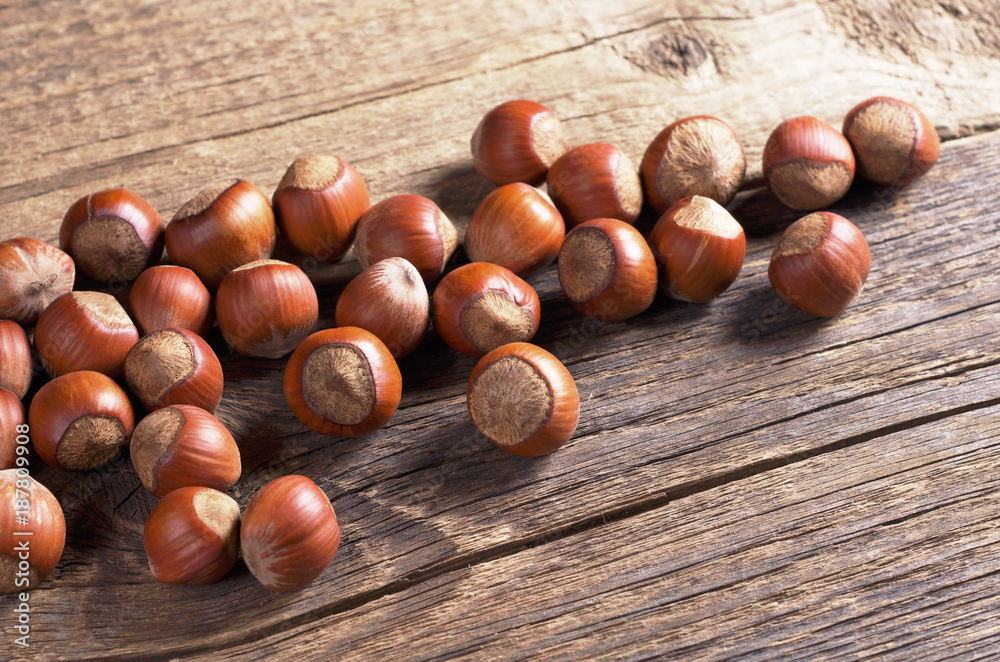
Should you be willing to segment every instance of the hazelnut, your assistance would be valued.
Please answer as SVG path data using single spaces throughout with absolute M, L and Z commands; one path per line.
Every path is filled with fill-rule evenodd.
M 534 457 L 551 453 L 563 446 L 571 437 L 578 423 L 580 400 L 573 378 L 557 358 L 540 347 L 526 343 L 512 343 L 500 347 L 483 356 L 474 368 L 467 390 L 467 405 L 473 424 L 484 436 L 501 449 L 516 455 Z
M 321 262 L 338 260 L 350 247 L 360 217 L 370 206 L 368 190 L 363 179 L 351 165 L 339 157 L 327 156 L 307 156 L 296 159 L 287 170 L 272 198 L 273 206 L 278 226 L 293 248 L 301 254 L 308 255 Z
M 661 288 L 669 297 L 694 303 L 704 303 L 718 296 L 732 284 L 741 270 L 745 256 L 746 242 L 742 226 L 720 205 L 709 198 L 694 196 L 680 201 L 663 215 L 650 234 L 649 243 L 653 253 L 662 266 Z
M 769 265 L 768 274 L 772 287 L 787 303 L 813 315 L 831 317 L 842 313 L 860 293 L 869 275 L 871 260 L 868 244 L 860 230 L 846 218 L 830 212 L 816 212 L 801 218 L 786 229 L 775 248 Z
M 60 504 L 50 491 L 23 470 L 8 469 L 0 471 L 0 594 L 24 592 L 38 585 L 50 575 L 61 557 L 65 542 L 65 520 Z M 28 559 L 21 550 L 26 540 L 29 547 Z M 28 508 L 20 508 L 20 499 L 24 499 L 26 494 Z M 21 517 L 27 515 L 27 524 Z
M 126 189 L 110 189 L 82 197 L 67 210 L 60 229 L 60 247 L 75 260 L 77 267 L 90 278 L 103 283 L 134 280 L 142 271 L 160 259 L 164 245 L 164 223 L 159 213 L 141 196 Z
M 896 187 L 906 186 L 926 173 L 938 160 L 940 153 L 940 140 L 934 127 L 921 111 L 908 103 L 887 97 L 875 97 L 858 104 L 848 114 L 844 121 L 843 132 L 853 149 L 857 162 L 858 173 L 871 181 L 885 186 Z
M 528 283 L 506 268 L 488 262 L 474 262 L 460 267 L 445 275 L 435 290 L 433 296 L 436 329 L 440 337 L 453 349 L 471 356 L 480 357 L 499 346 L 518 341 L 527 341 L 533 338 L 538 329 L 540 318 L 540 305 L 537 293 Z
M 413 265 L 403 258 L 396 257 L 379 261 L 354 278 L 343 291 L 336 305 L 336 324 L 341 327 L 350 326 L 361 328 L 371 332 L 383 342 L 397 361 L 413 352 L 425 338 L 429 329 L 430 305 L 427 289 L 419 273 Z
M 654 300 L 657 286 L 657 270 L 656 261 L 644 238 L 634 227 L 616 219 L 595 219 L 579 225 L 570 232 L 563 243 L 558 262 L 560 284 L 573 307 L 586 315 L 606 321 L 621 321 L 635 316 L 647 309 Z
M 556 258 L 565 235 L 565 227 L 562 217 L 546 194 L 526 184 L 512 183 L 493 190 L 478 206 L 468 226 L 464 244 L 467 255 L 473 262 L 489 262 L 505 267 L 519 276 L 526 277 L 552 263 Z
M 7 318 L 26 326 L 34 325 L 42 312 L 56 299 L 72 290 L 75 280 L 75 266 L 72 258 L 54 246 L 33 238 L 15 238 L 0 243 L 0 318 Z
M 239 548 L 240 509 L 236 501 L 224 493 L 207 487 L 191 486 L 171 491 L 153 508 L 144 526 L 144 544 L 151 572 L 157 581 L 172 584 L 200 585 L 213 583 L 225 576 L 236 564 Z
M 130 449 L 132 463 L 144 487 L 155 496 L 161 497 L 178 488 L 190 486 L 210 487 L 220 491 L 226 491 L 235 484 L 241 475 L 241 460 L 238 446 L 226 427 L 214 416 L 205 410 L 189 405 L 173 405 L 155 411 L 141 420 L 135 429 Z
M 428 199 L 417 195 L 397 195 L 381 201 L 370 208 L 359 220 L 354 248 L 359 263 L 364 270 L 384 259 L 392 257 L 402 257 L 408 260 L 420 273 L 426 284 L 435 281 L 444 273 L 445 266 L 457 247 L 457 229 L 435 203 Z
M 527 100 L 515 100 L 503 103 L 489 111 L 477 126 L 471 141 L 474 168 L 480 175 L 498 186 L 516 182 L 521 182 L 535 186 L 544 182 L 547 170 L 567 149 L 559 121 L 552 111 L 543 105 Z
M 855 171 L 855 159 L 850 145 L 841 133 L 831 126 L 814 117 L 802 116 L 785 120 L 770 135 L 763 152 L 763 172 L 769 189 L 785 205 L 797 210 L 813 210 L 828 206 L 844 197 L 851 185 Z
M 33 366 L 31 348 L 27 335 L 22 326 L 11 320 L 0 320 L 0 388 L 11 390 L 19 398 L 23 398 L 28 392 L 33 376 Z
M 34 337 L 35 345 L 44 366 L 53 377 L 81 370 L 94 370 L 115 378 L 121 375 L 126 354 L 138 340 L 138 331 L 118 301 L 109 294 L 97 292 L 70 292 L 60 297 L 45 310 L 37 322 Z
M 25 422 L 25 413 L 20 399 L 9 390 L 0 388 L 0 470 L 15 468 L 18 454 L 18 437 L 22 435 L 25 428 L 21 427 Z
M 284 393 L 291 410 L 302 423 L 312 430 L 327 435 L 350 437 L 367 435 L 383 427 L 397 410 L 401 397 L 401 374 L 389 350 L 375 335 L 357 327 L 342 327 L 317 332 L 307 338 L 290 357 L 284 376 Z
M 194 405 L 214 414 L 223 395 L 223 372 L 220 362 L 211 347 L 198 335 L 185 329 L 160 329 L 145 336 L 134 345 L 127 355 L 124 366 L 124 375 L 129 388 L 149 412 L 169 405 L 182 404 Z
M 125 391 L 109 377 L 93 371 L 79 371 L 60 376 L 47 383 L 34 396 L 29 409 L 29 422 L 33 445 L 39 456 L 50 466 L 71 471 L 87 471 L 102 465 L 117 455 L 132 435 L 135 420 L 131 403 Z
M 546 179 L 549 193 L 556 207 L 562 215 L 568 229 L 586 221 L 599 218 L 614 218 L 632 224 L 636 221 L 642 206 L 642 189 L 638 174 L 630 159 L 617 147 L 603 143 L 592 143 L 571 149 L 558 159 L 549 170 Z
M 310 479 L 300 475 L 290 475 L 273 480 L 260 489 L 246 506 L 241 527 L 241 542 L 243 557 L 252 574 L 271 592 L 299 591 L 316 579 L 329 565 L 338 550 L 341 534 L 333 507 L 323 491 Z
M 641 162 L 640 171 L 646 197 L 652 207 L 661 214 L 684 197 L 698 195 L 709 198 L 724 206 L 732 200 L 742 183 L 746 169 L 745 152 L 735 132 L 723 121 L 709 116 L 696 116 L 678 120 L 662 130 L 648 147 Z
M 214 308 L 210 293 L 194 272 L 187 268 L 171 265 L 159 265 L 146 270 L 136 279 L 129 293 L 129 305 L 132 316 L 143 335 L 165 328 L 185 328 L 205 338 L 214 324 Z
M 233 269 L 220 284 L 216 299 L 216 315 L 222 335 L 234 350 L 244 355 L 278 359 L 290 352 L 306 337 L 315 330 L 318 319 L 318 301 L 315 289 L 305 273 L 297 266 L 276 260 L 260 260 Z
M 233 178 L 218 182 L 203 190 L 179 209 L 167 227 L 165 233 L 166 248 L 174 263 L 192 269 L 211 290 L 218 287 L 224 276 L 236 267 L 271 256 L 276 240 L 276 224 L 270 202 L 257 187 L 247 181 Z

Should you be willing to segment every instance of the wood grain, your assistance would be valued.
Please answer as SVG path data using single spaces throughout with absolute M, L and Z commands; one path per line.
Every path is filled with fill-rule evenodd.
M 861 226 L 873 249 L 873 275 L 861 299 L 841 319 L 817 320 L 788 308 L 768 288 L 765 268 L 778 231 L 797 217 L 751 184 L 731 207 L 750 235 L 745 269 L 730 292 L 706 307 L 658 299 L 650 311 L 627 323 L 605 324 L 581 317 L 563 300 L 553 269 L 532 278 L 544 305 L 538 342 L 566 361 L 584 400 L 579 431 L 568 447 L 537 462 L 503 456 L 476 433 L 465 412 L 465 383 L 474 364 L 433 337 L 403 363 L 404 402 L 389 428 L 365 440 L 328 439 L 306 432 L 288 411 L 281 390 L 282 362 L 232 356 L 217 332 L 210 340 L 226 368 L 226 393 L 219 413 L 242 447 L 245 476 L 232 493 L 243 505 L 265 481 L 291 472 L 311 476 L 333 498 L 345 540 L 330 570 L 304 592 L 276 597 L 259 586 L 242 565 L 216 586 L 194 589 L 156 585 L 146 567 L 140 528 L 153 504 L 125 458 L 84 476 L 32 467 L 63 501 L 68 523 L 67 550 L 53 578 L 34 591 L 31 659 L 136 659 L 294 657 L 632 657 L 668 652 L 701 659 L 886 655 L 921 660 L 994 645 L 996 548 L 993 449 L 1000 396 L 997 251 L 1000 246 L 1000 120 L 1000 30 L 990 3 L 848 2 L 504 3 L 486 7 L 429 0 L 382 5 L 337 3 L 73 3 L 60 1 L 0 6 L 0 137 L 0 236 L 55 237 L 64 210 L 84 192 L 123 184 L 147 196 L 167 217 L 202 186 L 221 176 L 244 175 L 270 192 L 290 160 L 305 152 L 340 153 L 362 171 L 376 200 L 402 191 L 429 194 L 462 226 L 490 187 L 472 171 L 467 142 L 482 112 L 509 97 L 533 97 L 558 111 L 573 142 L 617 141 L 636 160 L 659 129 L 678 116 L 709 111 L 735 124 L 755 170 L 769 129 L 792 114 L 814 113 L 834 123 L 856 102 L 877 93 L 903 97 L 921 105 L 947 140 L 940 165 L 910 189 L 891 193 L 860 184 L 835 208 Z M 317 282 L 341 281 L 357 269 L 351 261 L 323 269 L 303 261 Z M 322 285 L 320 326 L 332 326 L 338 286 Z M 0 657 L 17 656 L 4 630 Z M 0 625 L 15 603 L 0 598 Z
M 635 516 L 589 528 L 479 565 L 454 571 L 355 609 L 210 657 L 194 659 L 238 659 L 245 654 L 270 657 L 293 645 L 307 660 L 346 656 L 364 659 L 509 659 L 512 653 L 533 659 L 594 659 L 598 657 L 773 660 L 790 659 L 924 659 L 966 653 L 979 646 L 995 646 L 1000 631 L 984 614 L 994 612 L 1000 599 L 994 576 L 1000 559 L 1000 528 L 995 521 L 1000 490 L 1000 407 L 995 406 L 891 434 L 675 500 Z

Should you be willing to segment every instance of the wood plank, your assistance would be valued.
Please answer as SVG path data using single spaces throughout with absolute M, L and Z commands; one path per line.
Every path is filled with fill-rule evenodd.
M 831 322 L 815 321 L 782 306 L 766 286 L 766 265 L 776 230 L 793 218 L 759 191 L 746 191 L 733 208 L 752 234 L 745 272 L 731 292 L 705 308 L 658 300 L 651 311 L 628 324 L 600 325 L 583 319 L 564 303 L 553 270 L 532 279 L 544 301 L 540 342 L 565 358 L 585 397 L 584 414 L 576 440 L 559 454 L 533 463 L 501 456 L 476 435 L 464 410 L 464 388 L 473 361 L 457 357 L 435 338 L 402 365 L 407 395 L 392 427 L 366 440 L 331 440 L 305 433 L 283 405 L 280 362 L 232 357 L 217 334 L 212 340 L 227 370 L 226 397 L 219 414 L 241 442 L 247 474 L 234 494 L 243 504 L 265 480 L 294 471 L 315 477 L 334 500 L 346 539 L 333 568 L 308 590 L 294 596 L 270 596 L 241 567 L 215 587 L 188 590 L 152 584 L 142 551 L 141 526 L 153 503 L 124 459 L 86 476 L 36 469 L 66 504 L 70 546 L 54 577 L 36 591 L 34 656 L 109 659 L 200 651 L 273 636 L 316 622 L 395 608 L 394 596 L 448 587 L 457 573 L 469 577 L 535 549 L 548 553 L 609 521 L 626 524 L 682 500 L 757 480 L 794 461 L 846 452 L 891 433 L 932 428 L 1000 400 L 996 256 L 999 133 L 946 143 L 943 161 L 923 182 L 887 199 L 860 185 L 838 209 L 859 222 L 872 242 L 875 264 L 870 287 L 848 316 Z M 303 151 L 341 153 L 358 165 L 376 198 L 415 191 L 435 198 L 461 225 L 488 189 L 469 166 L 468 139 L 483 110 L 512 96 L 534 97 L 557 109 L 573 142 L 618 141 L 636 160 L 661 126 L 680 115 L 710 111 L 734 122 L 756 170 L 766 133 L 784 116 L 811 111 L 835 123 L 857 100 L 883 92 L 919 102 L 947 139 L 982 132 L 1000 124 L 1000 32 L 990 3 L 851 2 L 559 3 L 540 8 L 518 1 L 491 8 L 435 1 L 338 6 L 298 3 L 295 11 L 251 1 L 189 5 L 143 2 L 133 9 L 105 0 L 84 5 L 23 3 L 0 6 L 0 138 L 0 235 L 23 234 L 53 239 L 63 212 L 76 197 L 99 188 L 124 184 L 145 194 L 167 216 L 205 183 L 237 172 L 271 191 L 288 162 Z M 322 325 L 330 326 L 338 288 L 322 289 Z M 987 589 L 973 582 L 953 596 L 975 606 Z M 977 616 L 970 608 L 959 625 L 975 630 Z M 935 650 L 913 635 L 908 650 Z M 667 563 L 653 546 L 643 559 Z M 975 516 L 956 506 L 961 522 Z
M 64 212 L 75 199 L 96 189 L 124 185 L 139 191 L 168 216 L 208 182 L 237 173 L 271 192 L 290 160 L 304 152 L 339 153 L 358 165 L 376 199 L 406 191 L 432 195 L 463 221 L 489 188 L 469 170 L 468 140 L 484 110 L 512 96 L 536 97 L 564 118 L 571 142 L 616 141 L 637 162 L 651 138 L 672 119 L 694 113 L 717 114 L 733 124 L 747 147 L 752 178 L 759 172 L 760 151 L 770 130 L 784 117 L 812 112 L 837 125 L 853 104 L 876 93 L 900 96 L 921 105 L 946 138 L 1000 126 L 1000 37 L 987 4 L 961 17 L 914 2 L 900 3 L 889 22 L 922 25 L 927 34 L 900 48 L 871 49 L 832 2 L 747 3 L 736 13 L 731 2 L 658 4 L 638 1 L 625 6 L 604 4 L 539 13 L 535 4 L 519 2 L 494 14 L 464 4 L 355 9 L 344 14 L 316 9 L 305 28 L 298 13 L 264 11 L 253 2 L 221 5 L 222 9 L 151 4 L 123 29 L 121 10 L 41 12 L 37 8 L 0 10 L 17 27 L 25 13 L 37 17 L 24 34 L 11 40 L 17 56 L 0 81 L 13 91 L 0 137 L 18 149 L 0 156 L 0 216 L 17 219 L 26 234 L 51 239 Z M 180 45 L 148 53 L 139 46 L 152 41 Z M 272 15 L 275 25 L 262 32 L 252 18 Z M 80 51 L 112 70 L 97 72 Z M 451 25 L 461 25 L 475 37 L 458 38 Z M 316 72 L 329 72 L 330 85 L 317 85 Z M 834 52 L 837 68 L 817 76 L 828 64 Z M 873 12 L 880 2 L 852 2 Z M 353 57 L 361 33 L 364 58 Z M 339 47 L 348 49 L 347 61 L 335 55 Z
M 234 493 L 242 503 L 266 480 L 290 471 L 314 476 L 333 499 L 346 537 L 333 569 L 295 599 L 267 594 L 241 569 L 213 588 L 195 591 L 153 585 L 144 566 L 139 529 L 152 503 L 124 461 L 100 475 L 97 490 L 81 484 L 83 478 L 49 471 L 41 474 L 67 505 L 71 542 L 57 575 L 40 590 L 39 649 L 44 652 L 83 601 L 114 605 L 157 605 L 153 614 L 141 608 L 142 637 L 136 637 L 137 621 L 123 628 L 119 608 L 88 614 L 84 646 L 99 655 L 141 655 L 154 649 L 179 653 L 197 646 L 222 646 L 284 630 L 327 614 L 354 609 L 409 586 L 595 525 L 605 517 L 620 518 L 802 458 L 865 442 L 892 432 L 1000 402 L 1000 340 L 994 267 L 1000 214 L 987 198 L 964 196 L 954 182 L 994 183 L 1000 133 L 948 143 L 941 165 L 922 184 L 901 195 L 892 209 L 874 211 L 866 226 L 878 264 L 893 265 L 895 275 L 876 268 L 871 286 L 847 316 L 826 323 L 775 305 L 763 274 L 772 239 L 752 238 L 748 271 L 732 291 L 707 308 L 658 302 L 652 312 L 626 324 L 591 326 L 560 301 L 551 271 L 537 279 L 545 298 L 543 344 L 564 354 L 584 396 L 582 422 L 575 440 L 557 454 L 533 463 L 502 456 L 474 433 L 464 409 L 464 383 L 473 361 L 454 357 L 437 340 L 402 365 L 407 385 L 403 405 L 390 427 L 369 439 L 329 441 L 303 432 L 280 401 L 280 362 L 223 356 L 228 388 L 219 416 L 232 428 L 244 452 L 246 476 Z M 940 208 L 907 200 L 939 200 L 948 195 L 950 221 L 940 222 Z M 861 192 L 844 204 L 862 206 L 870 193 Z M 953 240 L 955 236 L 974 237 L 975 251 Z M 229 627 L 234 612 L 246 619 L 238 630 Z M 746 323 L 758 319 L 762 330 L 747 331 Z
M 926 660 L 966 655 L 982 645 L 995 652 L 1000 630 L 992 616 L 1000 602 L 996 576 L 1000 563 L 1000 407 L 992 406 L 901 431 L 662 504 L 648 512 L 593 527 L 468 568 L 462 568 L 349 611 L 196 659 L 234 659 L 292 653 L 304 659 L 599 659 L 683 659 L 716 660 L 849 659 Z

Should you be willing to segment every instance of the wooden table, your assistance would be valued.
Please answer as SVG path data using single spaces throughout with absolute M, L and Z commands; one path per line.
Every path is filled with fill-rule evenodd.
M 306 432 L 289 411 L 280 390 L 283 361 L 232 356 L 216 330 L 212 340 L 227 373 L 220 415 L 242 447 L 245 474 L 232 493 L 243 504 L 267 480 L 294 472 L 313 477 L 333 501 L 345 538 L 334 563 L 313 585 L 294 595 L 270 595 L 242 565 L 213 587 L 181 588 L 155 584 L 146 565 L 140 530 L 153 503 L 124 457 L 89 475 L 32 467 L 63 502 L 68 528 L 66 552 L 52 577 L 31 593 L 31 647 L 13 646 L 13 598 L 0 598 L 0 658 L 57 659 L 646 659 L 969 659 L 1000 654 L 1000 103 L 1000 18 L 993 0 L 597 1 L 471 3 L 436 0 L 349 2 L 11 1 L 0 6 L 0 238 L 27 235 L 54 241 L 65 209 L 84 193 L 122 185 L 147 197 L 167 218 L 207 183 L 235 174 L 271 193 L 293 157 L 311 153 L 342 154 L 365 176 L 375 201 L 404 191 L 430 196 L 462 227 L 490 187 L 472 170 L 468 142 L 482 113 L 508 98 L 533 98 L 556 110 L 573 145 L 604 140 L 620 145 L 636 162 L 661 127 L 686 114 L 715 114 L 731 123 L 744 141 L 750 164 L 748 184 L 731 208 L 750 235 L 745 269 L 731 290 L 704 307 L 658 298 L 650 310 L 627 323 L 602 324 L 576 314 L 562 297 L 553 267 L 532 279 L 544 302 L 538 342 L 565 360 L 583 400 L 579 430 L 566 448 L 536 461 L 506 456 L 477 435 L 467 416 L 464 388 L 475 361 L 452 352 L 433 334 L 417 354 L 403 361 L 404 402 L 388 428 L 366 439 L 333 439 Z M 785 306 L 767 285 L 766 264 L 779 231 L 796 217 L 760 188 L 760 153 L 770 129 L 787 116 L 813 113 L 837 126 L 854 103 L 882 93 L 922 106 L 944 139 L 940 163 L 921 182 L 895 193 L 859 184 L 835 209 L 858 223 L 872 246 L 873 274 L 860 300 L 836 320 L 818 320 Z M 309 269 L 319 285 L 322 327 L 331 327 L 339 285 L 357 266 Z

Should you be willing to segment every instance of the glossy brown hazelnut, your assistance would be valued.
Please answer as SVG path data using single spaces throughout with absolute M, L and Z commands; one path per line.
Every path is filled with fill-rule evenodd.
M 36 325 L 34 337 L 35 346 L 43 365 L 53 377 L 81 370 L 93 370 L 115 378 L 121 376 L 126 355 L 138 339 L 138 331 L 119 302 L 110 294 L 95 292 L 71 292 L 58 298 L 43 312 Z
M 134 345 L 127 355 L 124 366 L 124 375 L 129 388 L 147 410 L 152 411 L 171 405 L 184 404 L 197 406 L 211 413 L 215 412 L 221 400 L 223 392 L 223 372 L 220 362 L 211 347 L 198 335 L 185 329 L 160 329 L 145 336 Z
M 886 186 L 897 187 L 906 186 L 925 174 L 938 160 L 940 153 L 940 139 L 933 125 L 919 109 L 905 102 L 887 97 L 875 97 L 862 102 L 853 108 L 844 120 L 843 133 L 853 148 L 857 163 L 857 173 L 873 182 Z
M 33 367 L 31 346 L 27 335 L 22 326 L 11 320 L 0 320 L 0 388 L 10 390 L 19 398 L 23 398 L 27 393 L 33 377 Z
M 26 592 L 43 581 L 52 573 L 62 554 L 65 542 L 65 521 L 61 506 L 52 493 L 43 485 L 28 475 L 25 469 L 9 469 L 0 471 L 0 594 Z
M 370 208 L 359 220 L 354 248 L 359 264 L 365 269 L 382 260 L 392 257 L 403 257 L 416 267 L 426 283 L 434 282 L 443 274 L 445 266 L 457 247 L 457 229 L 432 200 L 416 195 L 397 195 L 381 201 Z
M 307 156 L 296 159 L 287 170 L 272 198 L 274 211 L 279 228 L 295 250 L 304 255 L 309 255 L 321 263 L 339 259 L 351 246 L 360 216 L 370 208 L 369 194 L 363 179 L 351 165 L 339 157 L 329 156 Z
M 769 189 L 784 205 L 797 210 L 813 210 L 828 206 L 844 197 L 851 185 L 855 172 L 855 158 L 848 140 L 832 126 L 814 117 L 800 116 L 783 121 L 770 135 L 763 152 L 763 173 Z
M 605 321 L 622 321 L 635 316 L 647 309 L 654 300 L 657 286 L 657 268 L 656 261 L 644 238 L 634 227 L 616 219 L 595 219 L 579 225 L 568 234 L 561 249 L 558 266 L 561 287 L 574 308 L 587 315 Z
M 160 265 L 149 268 L 138 276 L 129 293 L 129 308 L 138 328 L 143 335 L 165 328 L 185 328 L 205 338 L 214 324 L 214 307 L 210 293 L 195 273 L 189 269 L 173 265 Z
M 79 270 L 94 280 L 104 283 L 132 281 L 145 269 L 158 261 L 163 253 L 165 224 L 159 213 L 142 197 L 128 189 L 110 189 L 82 197 L 66 212 L 60 230 L 60 247 L 73 258 Z
M 640 166 L 640 172 L 646 199 L 657 212 L 662 213 L 685 197 L 697 195 L 709 198 L 724 206 L 732 200 L 742 184 L 746 169 L 745 152 L 735 132 L 722 120 L 708 116 L 693 116 L 676 121 L 661 131 L 646 150 Z
M 203 190 L 180 208 L 166 228 L 165 239 L 167 252 L 174 263 L 192 269 L 210 290 L 218 287 L 224 276 L 236 267 L 271 256 L 276 240 L 276 223 L 269 200 L 256 186 L 244 180 L 234 178 L 218 182 Z
M 305 273 L 297 266 L 275 260 L 260 260 L 236 268 L 227 275 L 219 287 L 216 298 L 216 315 L 222 335 L 234 350 L 244 355 L 278 359 L 293 350 L 301 341 L 315 330 L 318 319 L 318 301 L 315 289 Z
M 746 253 L 746 238 L 742 227 L 725 208 L 709 198 L 694 196 L 680 201 L 660 217 L 649 238 L 649 245 L 661 268 L 661 288 L 664 293 L 673 298 L 694 303 L 704 303 L 718 296 L 732 284 L 741 270 Z
M 43 386 L 35 395 L 29 408 L 29 422 L 32 441 L 37 454 L 50 466 L 71 471 L 87 471 L 102 465 L 117 455 L 131 437 L 135 422 L 133 409 L 127 394 L 120 386 L 107 376 L 93 371 L 78 371 L 58 377 Z
M 861 231 L 848 219 L 830 212 L 817 212 L 803 217 L 788 227 L 782 235 L 772 254 L 768 274 L 772 287 L 789 304 L 816 316 L 831 317 L 842 313 L 860 293 L 869 275 L 871 260 L 869 247 Z
M 156 580 L 163 583 L 191 585 L 201 585 L 213 583 L 225 576 L 235 565 L 239 551 L 240 509 L 236 501 L 224 493 L 207 487 L 189 486 L 172 491 L 155 505 L 144 525 L 144 544 L 151 572 Z
M 548 190 L 556 207 L 560 211 L 568 230 L 586 221 L 598 218 L 614 218 L 633 225 L 641 210 L 643 198 L 639 176 L 630 159 L 618 147 L 604 143 L 591 143 L 573 148 L 560 157 L 550 168 L 546 178 Z
M 578 424 L 580 405 L 579 395 L 572 376 L 557 358 L 538 346 L 518 342 L 499 347 L 482 357 L 473 370 L 467 389 L 467 404 L 471 419 L 478 431 L 499 448 L 515 455 L 535 457 L 555 452 L 570 439 Z
M 499 186 L 516 182 L 537 185 L 545 181 L 547 170 L 568 148 L 558 119 L 550 109 L 536 102 L 525 100 L 515 100 L 503 103 L 488 112 L 476 128 L 471 141 L 473 164 L 477 172 L 486 179 Z
M 284 393 L 291 410 L 302 423 L 312 430 L 326 435 L 352 437 L 367 435 L 383 427 L 397 410 L 401 397 L 401 375 L 394 359 L 382 341 L 368 331 L 354 327 L 341 327 L 317 332 L 306 339 L 290 357 L 284 375 Z
M 243 558 L 251 572 L 266 588 L 274 592 L 283 592 L 300 590 L 319 577 L 332 561 L 339 547 L 341 534 L 333 507 L 323 491 L 309 478 L 298 475 L 290 475 L 273 480 L 260 489 L 246 506 L 241 527 L 241 542 Z
M 25 425 L 25 413 L 20 399 L 9 390 L 0 388 L 0 470 L 15 468 L 18 454 L 18 437 L 24 435 L 27 429 Z M 27 439 L 27 435 L 22 438 Z
M 73 289 L 75 278 L 75 265 L 71 257 L 59 249 L 45 242 L 32 238 L 15 238 L 0 243 L 0 318 L 10 319 L 25 326 L 33 325 L 52 301 Z
M 343 327 L 353 326 L 369 331 L 382 341 L 397 360 L 409 355 L 417 348 L 427 335 L 430 323 L 430 304 L 426 286 L 416 268 L 403 258 L 396 257 L 383 260 L 373 265 L 354 278 L 345 288 L 337 302 L 335 315 L 337 325 Z
M 552 263 L 556 258 L 565 235 L 565 223 L 547 195 L 527 184 L 515 183 L 503 186 L 493 191 L 479 204 L 468 226 L 464 242 L 465 252 L 473 262 L 490 262 L 501 266 L 522 277 L 526 277 Z
M 241 474 L 241 459 L 238 446 L 229 431 L 215 416 L 200 408 L 189 405 L 173 405 L 155 411 L 143 418 L 135 428 L 130 448 L 132 463 L 144 487 L 155 496 L 161 497 L 181 487 L 194 486 L 210 487 L 224 492 L 236 483 Z
M 434 291 L 433 302 L 437 334 L 453 349 L 471 356 L 480 357 L 498 347 L 513 342 L 531 340 L 537 332 L 540 320 L 540 305 L 537 293 L 528 283 L 506 268 L 488 262 L 475 262 L 462 266 L 445 275 Z

